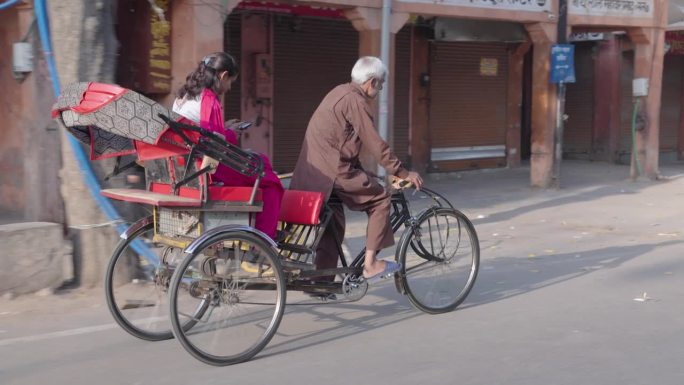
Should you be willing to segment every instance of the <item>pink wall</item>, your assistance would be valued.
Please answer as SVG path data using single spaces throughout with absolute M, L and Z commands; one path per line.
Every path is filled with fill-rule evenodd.
M 273 79 L 272 16 L 267 14 L 253 14 L 251 15 L 243 15 L 242 21 L 241 46 L 241 86 L 242 104 L 241 116 L 245 119 L 251 119 L 261 116 L 262 120 L 249 129 L 242 138 L 242 146 L 273 158 L 272 148 L 273 94 Z
M 11 61 L 12 43 L 21 39 L 18 18 L 19 11 L 13 8 L 0 12 L 0 51 L 3 57 L 0 61 L 0 83 L 4 92 L 0 92 L 0 116 L 3 121 L 0 144 L 0 217 L 23 217 L 23 212 L 26 204 L 24 190 L 24 169 L 22 163 L 23 154 L 22 150 L 23 144 L 21 127 L 23 118 L 22 113 L 21 97 L 17 97 L 22 91 L 21 84 L 12 78 Z
M 55 99 L 45 59 L 43 57 L 37 29 L 29 35 L 27 41 L 33 44 L 33 71 L 21 82 L 13 78 L 11 64 L 12 44 L 21 40 L 27 33 L 34 17 L 33 7 L 23 5 L 0 12 L 0 52 L 7 53 L 0 61 L 0 85 L 3 91 L 0 95 L 0 116 L 3 122 L 0 145 L 0 220 L 39 221 L 64 223 L 64 206 L 61 198 L 59 172 L 61 165 L 60 142 L 60 132 L 51 118 L 51 108 Z

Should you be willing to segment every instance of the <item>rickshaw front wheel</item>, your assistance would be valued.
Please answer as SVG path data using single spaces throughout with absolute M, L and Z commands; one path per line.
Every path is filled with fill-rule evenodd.
M 479 268 L 479 241 L 473 225 L 463 213 L 450 207 L 431 207 L 419 214 L 415 223 L 406 228 L 397 246 L 397 259 L 403 266 L 394 278 L 401 292 L 406 294 L 410 302 L 418 309 L 427 313 L 438 314 L 453 310 L 464 301 L 474 285 Z

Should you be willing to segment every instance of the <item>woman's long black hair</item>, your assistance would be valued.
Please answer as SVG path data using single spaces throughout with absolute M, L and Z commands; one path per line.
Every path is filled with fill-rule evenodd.
M 186 96 L 189 98 L 193 98 L 201 94 L 203 88 L 208 88 L 218 95 L 220 84 L 220 80 L 218 76 L 221 72 L 227 71 L 230 77 L 236 76 L 239 72 L 239 68 L 235 59 L 230 55 L 224 52 L 218 52 L 207 55 L 203 58 L 196 69 L 187 76 L 185 84 L 179 89 L 177 94 L 178 98 L 182 98 Z

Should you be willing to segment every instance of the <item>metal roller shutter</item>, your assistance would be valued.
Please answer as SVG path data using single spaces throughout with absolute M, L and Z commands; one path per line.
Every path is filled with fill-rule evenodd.
M 456 42 L 433 42 L 431 46 L 430 121 L 431 149 L 431 165 L 433 169 L 445 171 L 458 169 L 505 166 L 506 121 L 508 69 L 508 56 L 506 43 Z
M 408 25 L 402 28 L 396 35 L 395 42 L 395 72 L 394 77 L 395 81 L 394 100 L 394 126 L 392 147 L 395 153 L 400 160 L 405 163 L 408 161 L 409 139 L 409 120 L 410 98 L 410 88 L 411 42 L 412 26 Z
M 349 21 L 344 20 L 276 15 L 273 35 L 274 43 L 274 155 L 273 166 L 276 171 L 288 172 L 293 169 L 299 154 L 305 131 L 311 116 L 325 95 L 335 86 L 350 81 L 351 69 L 358 57 L 358 34 Z
M 676 152 L 678 145 L 680 120 L 681 106 L 682 78 L 682 69 L 684 65 L 684 57 L 680 56 L 676 56 L 666 55 L 664 59 L 664 66 L 662 84 L 659 145 L 661 152 Z
M 224 24 L 224 51 L 232 55 L 243 69 L 244 65 L 241 60 L 241 12 L 234 12 L 229 15 Z M 238 80 L 233 85 L 232 89 L 224 96 L 224 117 L 226 120 L 233 119 L 240 119 L 241 115 L 241 88 Z
M 594 56 L 593 51 L 594 43 L 575 43 L 575 67 L 576 83 L 567 84 L 565 112 L 568 116 L 564 129 L 563 142 L 563 153 L 565 157 L 573 158 L 590 159 L 593 137 L 594 103 Z

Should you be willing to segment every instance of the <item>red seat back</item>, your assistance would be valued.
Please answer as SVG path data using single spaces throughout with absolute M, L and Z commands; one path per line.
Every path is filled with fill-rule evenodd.
M 285 190 L 279 214 L 279 220 L 287 223 L 307 225 L 317 225 L 319 222 L 319 218 L 323 202 L 323 194 L 319 192 L 315 192 L 294 190 Z

